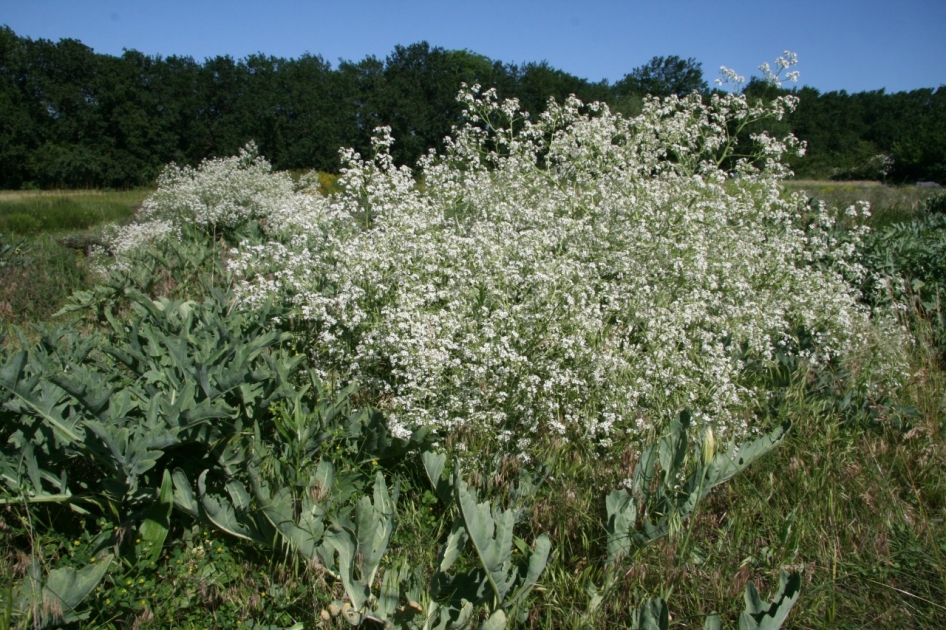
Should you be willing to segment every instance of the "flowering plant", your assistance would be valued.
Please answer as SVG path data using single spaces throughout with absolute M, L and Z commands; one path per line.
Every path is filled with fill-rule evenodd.
M 712 423 L 720 435 L 749 432 L 751 411 L 764 394 L 746 375 L 747 362 L 771 364 L 779 352 L 794 352 L 819 365 L 853 351 L 870 316 L 844 278 L 860 271 L 849 259 L 856 235 L 843 248 L 828 229 L 832 220 L 823 207 L 813 213 L 803 195 L 783 196 L 778 182 L 790 173 L 781 157 L 805 149 L 794 136 L 751 135 L 752 147 L 738 146 L 737 134 L 749 124 L 786 115 L 797 103 L 791 94 L 755 104 L 736 92 L 646 99 L 641 115 L 627 119 L 600 103 L 554 102 L 535 121 L 511 100 L 474 85 L 460 92 L 467 119 L 446 141 L 443 154 L 430 152 L 413 171 L 393 164 L 389 130 L 378 129 L 371 159 L 343 150 L 342 192 L 328 197 L 293 189 L 285 176 L 268 172 L 256 156 L 205 163 L 199 170 L 167 176 L 149 208 L 163 208 L 152 219 L 201 222 L 260 219 L 268 237 L 261 243 L 242 242 L 230 255 L 239 298 L 245 308 L 276 298 L 295 304 L 297 317 L 309 325 L 308 348 L 324 375 L 359 381 L 376 393 L 397 434 L 416 421 L 443 430 L 470 428 L 490 434 L 506 449 L 528 455 L 531 442 L 542 433 L 604 444 L 663 425 L 682 408 L 690 408 L 697 423 Z M 220 194 L 253 202 L 211 205 L 190 202 L 223 176 L 231 187 Z

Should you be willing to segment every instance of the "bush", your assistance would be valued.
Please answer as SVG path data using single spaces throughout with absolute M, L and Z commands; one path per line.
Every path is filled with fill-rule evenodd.
M 944 305 L 946 294 L 946 194 L 925 200 L 922 208 L 910 218 L 882 227 L 865 240 L 860 253 L 863 264 L 870 273 L 866 278 L 864 290 L 866 299 L 873 305 L 899 305 L 911 313 L 920 315 L 920 321 L 930 323 L 930 341 L 938 350 L 942 358 L 946 358 L 946 309 Z
M 380 400 L 397 434 L 407 422 L 419 421 L 438 429 L 476 428 L 502 448 L 527 455 L 533 438 L 547 433 L 607 445 L 617 438 L 641 436 L 689 407 L 698 424 L 713 423 L 720 435 L 749 432 L 752 409 L 765 394 L 745 376 L 745 365 L 773 363 L 777 353 L 792 353 L 820 366 L 856 348 L 869 315 L 841 274 L 859 273 L 847 259 L 855 243 L 841 244 L 827 229 L 833 222 L 823 209 L 812 216 L 801 194 L 783 200 L 777 184 L 788 172 L 780 160 L 785 153 L 802 150 L 795 139 L 754 135 L 749 158 L 734 159 L 734 139 L 744 126 L 786 113 L 796 101 L 787 95 L 767 104 L 749 104 L 742 95 L 714 95 L 707 105 L 697 97 L 648 100 L 638 118 L 615 116 L 603 105 L 569 100 L 532 121 L 516 104 L 473 89 L 461 93 L 469 121 L 447 140 L 445 154 L 425 157 L 417 167 L 425 186 L 419 188 L 410 169 L 395 167 L 389 151 L 394 140 L 382 130 L 375 140 L 373 160 L 347 151 L 338 194 L 329 197 L 293 190 L 289 176 L 273 174 L 250 147 L 237 159 L 206 161 L 198 170 L 168 170 L 145 212 L 152 222 L 133 229 L 168 234 L 187 221 L 215 229 L 253 219 L 265 229 L 266 244 L 247 242 L 231 252 L 230 268 L 241 280 L 237 292 L 246 308 L 278 296 L 295 306 L 294 318 L 307 324 L 309 348 L 322 377 L 360 382 Z M 737 181 L 718 166 L 733 163 Z
M 338 176 L 330 173 L 320 171 L 317 173 L 318 185 L 318 191 L 325 196 L 340 192 L 341 189 L 338 183 Z

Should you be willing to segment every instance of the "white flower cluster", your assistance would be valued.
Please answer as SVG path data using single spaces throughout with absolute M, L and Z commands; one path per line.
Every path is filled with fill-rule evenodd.
M 271 165 L 259 155 L 255 145 L 251 142 L 235 157 L 204 161 L 199 168 L 168 166 L 159 177 L 157 191 L 143 203 L 135 222 L 118 228 L 110 237 L 110 248 L 120 262 L 125 253 L 173 234 L 180 235 L 176 227 L 183 222 L 196 224 L 211 229 L 235 227 L 250 219 L 262 219 L 278 213 L 293 213 L 293 209 L 300 200 L 289 174 L 272 172 Z
M 651 430 L 686 407 L 721 436 L 748 432 L 752 408 L 764 395 L 745 374 L 746 365 L 771 363 L 779 352 L 797 351 L 816 363 L 853 351 L 869 320 L 854 291 L 824 259 L 855 271 L 819 226 L 801 220 L 810 211 L 803 196 L 783 197 L 777 183 L 787 172 L 781 155 L 803 149 L 795 139 L 755 135 L 752 157 L 736 157 L 735 136 L 742 127 L 766 117 L 780 117 L 796 104 L 792 96 L 754 105 L 738 94 L 716 95 L 705 105 L 698 96 L 647 100 L 641 115 L 629 119 L 571 98 L 532 120 L 512 102 L 475 86 L 460 93 L 469 119 L 447 139 L 444 154 L 429 153 L 414 172 L 392 164 L 388 130 L 380 130 L 372 160 L 344 151 L 343 192 L 328 198 L 295 191 L 285 176 L 270 173 L 259 158 L 240 157 L 239 169 L 226 160 L 207 162 L 198 171 L 172 170 L 147 208 L 157 217 L 212 223 L 255 217 L 265 225 L 270 242 L 242 244 L 231 256 L 241 302 L 247 306 L 275 297 L 293 302 L 310 329 L 309 350 L 324 375 L 356 380 L 376 393 L 396 433 L 417 422 L 446 430 L 465 428 L 487 432 L 510 451 L 527 454 L 535 436 L 552 431 L 568 439 L 602 442 Z M 814 339 L 813 350 L 798 350 L 800 334 Z
M 153 218 L 180 220 L 207 226 L 229 227 L 238 225 L 249 219 L 265 217 L 281 206 L 294 193 L 294 184 L 287 173 L 272 173 L 271 165 L 259 155 L 255 145 L 251 142 L 237 157 L 205 161 L 199 169 L 172 165 L 164 170 L 158 181 L 158 189 L 142 206 L 140 217 L 146 220 Z
M 797 54 L 790 51 L 785 51 L 782 56 L 777 57 L 775 61 L 776 70 L 773 72 L 768 61 L 762 64 L 757 68 L 763 73 L 762 80 L 776 87 L 781 87 L 783 80 L 780 76 L 782 71 L 795 66 L 798 62 Z M 746 82 L 745 77 L 725 66 L 720 66 L 721 77 L 714 80 L 717 86 L 729 85 L 739 91 Z M 797 82 L 800 75 L 796 70 L 787 72 L 784 79 L 793 83 Z
M 109 249 L 115 256 L 118 267 L 127 269 L 130 263 L 127 258 L 127 254 L 169 237 L 179 235 L 179 231 L 175 223 L 169 220 L 154 217 L 147 220 L 134 222 L 114 228 L 106 237 L 109 243 Z M 99 263 L 106 257 L 106 250 L 100 247 L 101 251 L 96 250 L 95 257 L 99 273 L 106 273 L 106 268 Z

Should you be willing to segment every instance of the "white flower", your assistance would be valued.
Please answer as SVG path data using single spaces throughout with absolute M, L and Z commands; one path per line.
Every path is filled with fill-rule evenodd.
M 298 188 L 250 152 L 230 160 L 208 161 L 197 170 L 169 169 L 148 208 L 154 221 L 189 221 L 212 227 L 252 219 L 264 222 L 269 243 L 238 245 L 229 260 L 245 309 L 276 297 L 295 305 L 309 328 L 309 352 L 321 374 L 355 380 L 376 393 L 398 435 L 416 421 L 447 431 L 469 426 L 488 433 L 509 452 L 524 456 L 543 432 L 608 445 L 618 436 L 639 435 L 690 407 L 697 422 L 711 423 L 719 439 L 749 432 L 748 418 L 765 396 L 746 375 L 747 364 L 773 366 L 779 353 L 795 351 L 817 365 L 858 350 L 870 317 L 841 275 L 859 271 L 827 229 L 833 219 L 822 207 L 813 226 L 802 223 L 809 210 L 804 195 L 783 196 L 778 182 L 790 173 L 781 156 L 804 149 L 795 138 L 753 134 L 752 146 L 735 148 L 738 131 L 759 121 L 781 117 L 798 103 L 792 94 L 767 103 L 751 103 L 741 94 L 715 94 L 704 104 L 699 95 L 646 100 L 641 115 L 628 119 L 597 103 L 587 105 L 572 97 L 532 120 L 513 102 L 474 86 L 461 92 L 467 122 L 446 139 L 444 154 L 429 153 L 418 163 L 419 178 L 390 159 L 391 131 L 378 129 L 371 160 L 343 150 L 342 192 L 327 199 Z M 798 351 L 800 333 L 816 339 L 812 350 Z M 775 63 L 779 71 L 795 63 L 788 53 Z M 724 68 L 732 82 L 745 79 Z

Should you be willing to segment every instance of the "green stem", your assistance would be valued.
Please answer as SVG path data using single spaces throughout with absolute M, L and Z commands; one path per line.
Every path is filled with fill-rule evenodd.
M 64 503 L 69 501 L 75 497 L 70 494 L 51 494 L 49 495 L 43 495 L 29 498 L 11 499 L 0 499 L 0 505 L 11 505 L 20 504 L 24 502 L 29 503 Z

